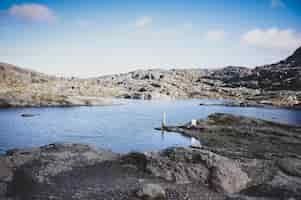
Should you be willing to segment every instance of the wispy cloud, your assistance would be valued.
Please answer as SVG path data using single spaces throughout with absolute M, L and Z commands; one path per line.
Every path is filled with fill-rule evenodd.
M 225 39 L 226 34 L 224 30 L 209 30 L 205 35 L 205 39 L 212 42 L 216 42 L 221 41 Z
M 30 3 L 26 4 L 22 4 L 14 5 L 10 8 L 9 7 L 8 14 L 11 16 L 19 18 L 25 20 L 36 22 L 52 22 L 56 20 L 56 17 L 53 11 L 45 5 L 39 4 Z
M 242 43 L 252 46 L 260 48 L 264 48 L 282 50 L 288 50 L 296 48 L 301 45 L 301 35 L 293 30 L 289 29 L 285 29 L 283 30 L 276 28 L 265 29 L 257 29 L 251 30 L 243 35 L 241 39 Z
M 285 5 L 283 1 L 281 0 L 271 0 L 271 7 L 274 8 L 281 8 L 285 7 Z
M 135 25 L 137 28 L 142 28 L 147 26 L 151 24 L 152 24 L 153 20 L 153 18 L 149 16 L 145 16 L 141 17 L 137 19 L 136 18 Z

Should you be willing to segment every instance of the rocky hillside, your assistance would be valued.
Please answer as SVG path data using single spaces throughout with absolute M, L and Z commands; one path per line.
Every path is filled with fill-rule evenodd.
M 74 79 L 60 78 L 20 68 L 16 66 L 4 63 L 0 63 L 0 107 L 16 107 L 39 106 L 61 106 L 84 105 L 106 105 L 111 103 L 109 101 L 104 99 L 95 97 L 97 95 L 86 95 L 92 92 L 85 88 L 90 88 L 90 86 L 85 87 L 86 83 L 84 80 Z M 73 86 L 79 84 L 83 87 L 79 90 Z
M 301 47 L 295 51 L 293 55 L 292 55 L 286 59 L 275 64 L 255 68 L 254 73 L 257 75 L 253 77 L 255 78 L 254 79 L 258 78 L 258 83 L 260 88 L 263 88 L 269 90 L 291 90 L 300 91 L 301 89 Z
M 288 57 L 285 61 L 286 62 L 292 64 L 290 65 L 294 65 L 301 66 L 301 47 L 297 49 L 292 56 Z
M 301 107 L 301 72 L 300 57 L 301 47 L 295 53 L 286 59 L 278 63 L 254 68 L 237 67 L 231 66 L 216 70 L 196 69 L 181 69 L 163 70 L 159 69 L 143 70 L 139 70 L 127 73 L 103 76 L 89 79 L 68 78 L 59 78 L 48 76 L 44 74 L 22 69 L 11 65 L 0 63 L 0 106 L 47 106 L 70 105 L 103 105 L 98 100 L 90 101 L 91 96 L 99 98 L 102 97 L 112 97 L 138 99 L 161 99 L 184 98 L 215 98 L 234 99 L 242 101 L 251 101 L 257 104 L 266 104 L 289 107 Z
M 272 91 L 282 90 L 301 91 L 301 47 L 290 56 L 286 59 L 274 64 L 262 66 L 257 67 L 251 70 L 244 68 L 226 68 L 223 70 L 217 72 L 221 80 L 230 85 L 235 86 L 242 86 L 250 88 L 258 89 L 262 89 Z M 229 78 L 227 73 L 231 73 Z M 216 75 L 214 73 L 214 78 Z
M 47 82 L 51 80 L 55 80 L 57 78 L 29 70 L 24 69 L 17 67 L 16 66 L 4 63 L 0 63 L 0 84 L 3 85 L 20 86 L 25 84 L 38 83 L 42 83 Z

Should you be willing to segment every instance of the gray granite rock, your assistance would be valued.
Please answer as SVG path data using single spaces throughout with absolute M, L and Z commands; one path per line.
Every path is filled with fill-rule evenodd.
M 137 196 L 143 199 L 144 200 L 165 200 L 166 198 L 166 194 L 164 189 L 158 184 L 144 184 L 137 193 Z

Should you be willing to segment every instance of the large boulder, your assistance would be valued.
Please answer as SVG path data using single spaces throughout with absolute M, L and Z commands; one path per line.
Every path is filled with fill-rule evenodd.
M 7 155 L 12 164 L 13 168 L 15 168 L 20 172 L 19 175 L 30 177 L 30 179 L 34 181 L 39 183 L 48 182 L 50 177 L 54 176 L 60 173 L 72 170 L 75 167 L 81 167 L 94 165 L 96 163 L 117 158 L 118 155 L 106 150 L 101 151 L 89 145 L 73 144 L 51 144 L 40 148 L 22 149 L 18 149 L 12 150 L 7 152 Z
M 291 175 L 292 176 L 296 176 L 301 178 L 301 160 L 296 158 L 284 158 L 277 161 L 277 164 L 280 169 L 287 174 Z
M 165 151 L 159 155 L 157 154 L 148 154 L 150 160 L 147 166 L 147 169 L 156 176 L 160 177 L 169 181 L 174 181 L 178 183 L 183 183 L 198 182 L 209 183 L 212 188 L 217 191 L 229 193 L 236 193 L 247 187 L 250 180 L 248 176 L 240 167 L 238 162 L 203 149 L 183 148 L 173 148 Z
M 59 178 L 62 178 L 64 174 L 69 173 L 76 169 L 83 168 L 88 168 L 106 161 L 114 161 L 119 158 L 119 155 L 106 150 L 97 150 L 94 146 L 79 144 L 52 144 L 36 148 L 20 149 L 8 150 L 5 156 L 0 156 L 0 200 L 9 197 L 13 199 L 33 199 L 34 195 L 38 194 L 44 187 L 52 187 L 56 190 L 59 190 L 56 185 Z M 42 197 L 37 199 L 46 199 L 47 194 L 43 194 Z M 55 193 L 52 195 L 61 195 Z M 64 199 L 63 197 L 58 199 Z
M 278 171 L 272 179 L 262 184 L 253 186 L 248 188 L 244 190 L 234 198 L 229 198 L 233 200 L 238 199 L 274 199 L 293 199 L 298 200 L 296 199 L 301 199 L 301 182 L 300 178 L 293 176 L 288 175 L 280 171 Z

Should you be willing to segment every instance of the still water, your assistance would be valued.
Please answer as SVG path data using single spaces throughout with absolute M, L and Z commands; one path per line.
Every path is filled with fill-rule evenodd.
M 301 111 L 283 109 L 261 108 L 247 108 L 216 106 L 199 106 L 200 103 L 216 103 L 219 101 L 205 100 L 188 100 L 166 101 L 145 101 L 133 100 L 131 101 L 122 101 L 122 105 L 118 105 L 103 107 L 98 107 L 32 108 L 0 109 L 0 153 L 4 153 L 7 149 L 39 146 L 51 143 L 84 143 L 93 144 L 100 148 L 110 149 L 115 152 L 122 153 L 133 151 L 146 151 L 163 149 L 172 146 L 186 146 L 191 144 L 191 139 L 175 133 L 162 133 L 153 129 L 160 126 L 163 112 L 167 112 L 167 123 L 172 125 L 187 122 L 193 119 L 206 118 L 209 114 L 217 112 L 223 112 L 255 117 L 274 121 L 296 125 L 301 125 Z M 20 117 L 25 113 L 35 114 L 38 116 L 30 117 Z

